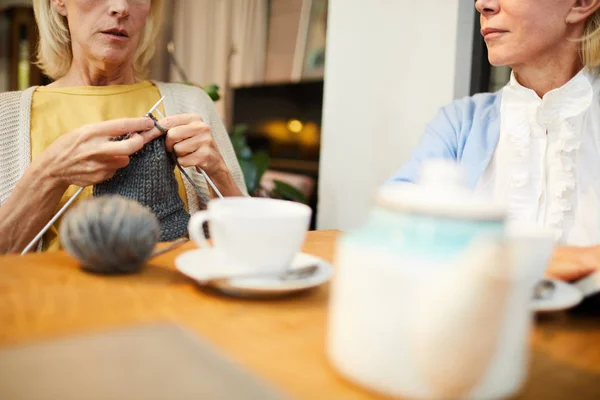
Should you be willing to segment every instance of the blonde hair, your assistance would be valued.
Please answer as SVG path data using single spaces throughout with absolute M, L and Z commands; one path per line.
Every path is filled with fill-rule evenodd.
M 72 52 L 71 41 L 67 18 L 61 15 L 51 4 L 51 0 L 33 0 L 33 5 L 35 17 L 38 27 L 40 38 L 37 51 L 37 64 L 47 76 L 53 79 L 58 79 L 67 73 L 71 65 L 73 56 Z M 161 24 L 161 14 L 162 0 L 151 0 L 151 7 L 149 15 L 141 34 L 140 41 L 134 57 L 134 70 L 137 77 L 144 78 L 147 73 L 147 66 L 153 56 L 155 49 L 154 43 Z
M 580 49 L 583 64 L 587 67 L 592 68 L 600 67 L 600 10 L 598 10 L 590 16 L 586 22 L 584 34 L 580 41 L 581 42 Z

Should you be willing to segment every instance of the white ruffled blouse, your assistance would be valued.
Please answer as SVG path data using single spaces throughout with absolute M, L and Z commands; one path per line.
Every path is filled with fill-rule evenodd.
M 585 246 L 600 244 L 600 77 L 585 68 L 563 86 L 547 93 L 541 99 L 534 91 L 519 84 L 513 75 L 502 93 L 500 113 L 500 136 L 494 155 L 477 185 L 478 190 L 507 205 L 509 221 L 530 222 L 552 228 L 558 243 Z

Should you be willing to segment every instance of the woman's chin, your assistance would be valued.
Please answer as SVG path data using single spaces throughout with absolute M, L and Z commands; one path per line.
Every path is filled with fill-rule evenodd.
M 130 54 L 128 52 L 120 51 L 108 51 L 100 54 L 96 57 L 100 64 L 104 65 L 107 70 L 113 69 L 122 66 L 127 63 L 131 60 Z
M 492 53 L 488 53 L 488 60 L 491 65 L 497 67 L 505 66 L 513 64 L 510 58 L 503 55 L 499 55 Z

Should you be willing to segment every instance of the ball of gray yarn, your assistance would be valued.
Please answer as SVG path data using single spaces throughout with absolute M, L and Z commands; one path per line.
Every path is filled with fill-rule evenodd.
M 160 228 L 157 218 L 149 209 L 134 201 L 118 196 L 103 196 L 84 200 L 71 209 L 65 216 L 60 226 L 60 239 L 66 251 L 81 262 L 83 269 L 90 272 L 107 274 L 126 273 L 138 272 L 151 255 L 160 235 Z

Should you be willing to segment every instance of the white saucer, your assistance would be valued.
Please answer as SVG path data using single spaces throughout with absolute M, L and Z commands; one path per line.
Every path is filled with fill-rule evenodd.
M 568 283 L 561 281 L 552 279 L 551 281 L 555 284 L 555 289 L 549 297 L 544 299 L 533 299 L 532 304 L 532 310 L 539 312 L 547 312 L 564 310 L 575 306 L 583 300 L 583 293 L 574 286 Z
M 323 259 L 304 253 L 299 253 L 292 262 L 291 269 L 303 267 L 309 265 L 318 265 L 318 270 L 313 274 L 303 279 L 281 280 L 276 277 L 236 278 L 207 282 L 208 279 L 229 274 L 233 275 L 236 271 L 228 271 L 227 267 L 219 264 L 212 249 L 197 249 L 182 253 L 175 260 L 175 265 L 179 271 L 202 286 L 210 286 L 230 295 L 255 297 L 276 296 L 293 293 L 316 287 L 328 281 L 333 273 L 333 267 Z

